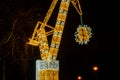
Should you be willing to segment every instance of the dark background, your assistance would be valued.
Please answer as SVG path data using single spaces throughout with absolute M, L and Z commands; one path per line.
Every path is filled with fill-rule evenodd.
M 80 23 L 80 17 L 79 15 L 71 4 L 70 5 L 69 11 L 67 17 L 65 26 L 57 59 L 59 60 L 60 64 L 60 70 L 59 72 L 60 80 L 77 80 L 77 75 L 81 75 L 83 80 L 111 80 L 120 79 L 118 78 L 119 70 L 119 57 L 120 59 L 119 52 L 119 45 L 120 41 L 119 36 L 120 33 L 119 28 L 119 3 L 114 0 L 115 1 L 93 0 L 80 0 L 81 5 L 83 14 L 83 23 L 88 25 L 92 30 L 93 35 L 87 45 L 80 45 L 74 41 L 74 34 L 77 28 Z M 38 47 L 32 46 L 27 44 L 28 38 L 30 38 L 37 22 L 38 21 L 43 21 L 43 20 L 52 0 L 1 0 L 0 3 L 0 80 L 35 80 L 35 61 L 40 58 L 39 49 Z M 54 26 L 55 24 L 58 9 L 59 9 L 60 0 L 59 0 L 57 5 L 48 23 L 49 25 Z M 95 65 L 99 66 L 99 68 L 98 72 L 94 72 L 91 68 Z M 50 38 L 52 37 L 47 37 Z

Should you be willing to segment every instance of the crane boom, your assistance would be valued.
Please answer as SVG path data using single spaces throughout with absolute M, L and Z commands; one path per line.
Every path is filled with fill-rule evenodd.
M 71 1 L 71 2 L 79 14 L 81 16 L 82 16 L 82 12 L 80 2 L 79 4 L 79 0 L 66 0 L 62 0 L 60 6 L 57 18 L 55 27 L 53 36 L 52 37 L 52 41 L 50 47 L 49 54 L 48 58 L 52 59 L 56 59 L 57 57 L 58 52 L 61 40 L 63 31 L 65 25 L 67 14 L 69 9 L 70 1 Z
M 43 21 L 43 22 L 38 21 L 36 25 L 31 38 L 28 43 L 29 44 L 36 46 L 38 46 L 40 42 L 38 39 L 39 33 L 41 32 L 40 28 L 43 28 L 44 30 L 45 26 L 50 28 L 53 29 L 55 28 L 52 27 L 47 25 L 47 23 L 52 14 L 53 11 L 58 1 L 59 0 L 53 0 L 47 13 Z
M 60 6 L 57 18 L 54 31 L 52 38 L 52 41 L 50 47 L 48 59 L 56 59 L 60 44 L 61 40 L 64 27 L 65 26 L 66 18 L 68 11 L 70 3 L 70 0 L 62 0 Z

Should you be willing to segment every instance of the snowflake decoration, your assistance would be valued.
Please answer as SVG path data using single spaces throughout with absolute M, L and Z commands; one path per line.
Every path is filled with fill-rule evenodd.
M 75 41 L 79 43 L 80 44 L 87 44 L 88 43 L 90 38 L 92 37 L 91 28 L 86 25 L 79 25 L 79 27 L 78 27 L 76 32 L 75 33 Z

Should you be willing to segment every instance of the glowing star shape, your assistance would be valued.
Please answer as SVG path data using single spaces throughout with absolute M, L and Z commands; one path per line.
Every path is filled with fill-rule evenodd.
M 79 43 L 80 44 L 87 44 L 88 43 L 90 38 L 92 37 L 91 28 L 86 25 L 79 25 L 79 27 L 78 27 L 76 32 L 75 33 L 75 41 Z

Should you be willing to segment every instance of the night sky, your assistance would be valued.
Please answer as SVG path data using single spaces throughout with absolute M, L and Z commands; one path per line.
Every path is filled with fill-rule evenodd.
M 57 59 L 60 63 L 60 70 L 59 72 L 60 80 L 77 80 L 77 75 L 81 75 L 83 80 L 113 80 L 117 79 L 119 72 L 118 70 L 120 62 L 119 61 L 120 56 L 119 55 L 119 45 L 120 41 L 119 36 L 120 32 L 118 28 L 119 28 L 119 15 L 119 11 L 118 2 L 113 1 L 95 0 L 79 0 L 82 8 L 83 16 L 83 24 L 85 24 L 92 28 L 92 34 L 93 34 L 88 43 L 89 44 L 83 45 L 79 45 L 79 44 L 75 42 L 75 38 L 74 36 L 75 32 L 77 29 L 78 25 L 80 25 L 80 17 L 76 10 L 75 9 L 71 3 L 70 6 L 67 17 L 60 46 Z M 24 0 L 1 0 L 0 3 L 0 57 L 0 80 L 31 80 L 35 80 L 35 60 L 40 59 L 39 51 L 38 47 L 30 46 L 31 45 L 26 45 L 26 43 L 32 34 L 32 33 L 37 22 L 38 21 L 43 21 L 43 20 L 52 0 L 28 0 L 30 1 Z M 54 26 L 55 24 L 58 9 L 59 9 L 60 0 L 59 0 L 51 17 L 49 22 L 48 23 L 49 25 Z M 91 68 L 95 65 L 99 66 L 99 68 L 98 72 L 94 72 Z M 3 66 L 5 66 L 5 73 L 3 70 Z M 14 22 L 15 24 L 14 28 L 12 31 L 13 25 Z M 3 74 L 4 72 L 5 75 L 5 79 L 3 78 Z M 51 36 L 47 38 L 50 40 Z M 27 53 L 26 51 L 26 47 L 24 46 L 27 46 Z M 10 36 L 12 32 L 12 36 L 10 38 Z M 15 39 L 16 43 L 13 43 Z

